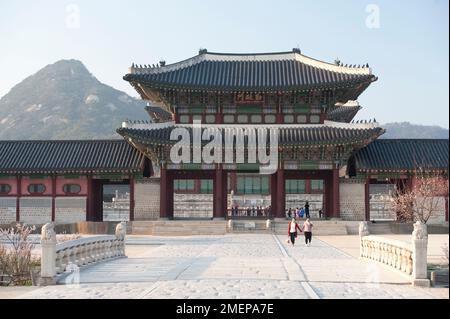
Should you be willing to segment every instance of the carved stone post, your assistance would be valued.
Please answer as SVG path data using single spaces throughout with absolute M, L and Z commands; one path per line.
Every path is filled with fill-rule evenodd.
M 227 224 L 228 228 L 228 232 L 232 232 L 233 230 L 233 220 L 231 219 L 228 220 L 228 226 Z
M 270 229 L 271 227 L 271 221 L 272 220 L 268 219 L 266 221 L 266 229 Z
M 362 221 L 359 225 L 359 229 L 360 247 L 360 257 L 364 257 L 364 253 L 363 240 L 362 240 L 364 236 L 368 236 L 370 234 L 368 228 L 368 222 L 366 221 Z
M 126 227 L 126 223 L 124 222 L 120 222 L 116 227 L 115 233 L 116 239 L 120 241 L 120 256 L 125 256 L 125 245 Z
M 413 258 L 413 262 L 412 281 L 413 286 L 430 287 L 430 281 L 427 275 L 427 248 L 428 240 L 427 225 L 417 221 L 414 225 L 414 229 L 412 233 Z
M 56 271 L 56 234 L 54 230 L 54 222 L 48 223 L 43 226 L 41 232 L 41 278 L 40 285 L 53 285 L 57 282 L 55 281 Z

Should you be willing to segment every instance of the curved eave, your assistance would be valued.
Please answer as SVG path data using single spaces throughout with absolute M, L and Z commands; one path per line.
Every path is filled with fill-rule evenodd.
M 359 173 L 366 174 L 403 174 L 401 173 L 406 174 L 416 173 L 417 171 L 416 169 L 402 168 L 372 168 L 370 169 L 359 169 L 355 170 Z M 448 167 L 444 167 L 440 168 L 427 168 L 420 170 L 423 172 L 428 173 L 426 172 L 435 173 L 447 173 L 448 175 Z
M 53 169 L 49 168 L 47 169 L 20 169 L 8 170 L 8 169 L 0 171 L 0 175 L 32 175 L 36 174 L 43 175 L 54 175 L 75 174 L 84 175 L 107 174 L 129 174 L 141 172 L 141 168 L 135 168 L 113 169 L 109 169 L 107 168 L 86 170 L 84 169 L 63 169 L 65 170 L 57 169 Z
M 366 129 L 337 129 L 334 131 L 330 131 L 323 133 L 316 131 L 310 132 L 309 140 L 302 139 L 301 134 L 294 129 L 283 129 L 279 135 L 279 139 L 278 143 L 280 148 L 303 148 L 328 147 L 343 146 L 350 145 L 358 148 L 363 147 L 377 138 L 386 131 L 380 127 Z M 141 144 L 152 146 L 162 147 L 174 145 L 178 142 L 169 140 L 171 127 L 165 129 L 147 130 L 143 129 L 121 128 L 117 129 L 117 133 L 126 138 L 137 142 Z M 202 141 L 202 146 L 207 144 L 211 141 Z M 329 138 L 323 138 L 323 136 L 329 136 Z
M 185 91 L 192 91 L 231 92 L 256 92 L 260 93 L 271 92 L 299 92 L 315 90 L 342 89 L 351 89 L 358 85 L 366 85 L 357 91 L 353 99 L 355 99 L 373 82 L 378 78 L 371 74 L 359 76 L 353 79 L 337 82 L 320 83 L 304 85 L 280 86 L 275 85 L 269 86 L 247 86 L 243 85 L 227 86 L 203 85 L 190 85 L 170 82 L 154 81 L 145 79 L 145 75 L 133 74 L 127 74 L 122 78 L 130 83 L 144 99 L 146 96 L 142 89 L 137 84 L 143 85 L 156 90 L 171 89 Z

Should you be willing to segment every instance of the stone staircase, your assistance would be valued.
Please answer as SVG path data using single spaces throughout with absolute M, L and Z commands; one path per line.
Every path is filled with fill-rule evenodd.
M 266 219 L 250 219 L 248 220 L 242 219 L 240 220 L 233 220 L 233 225 L 232 232 L 235 233 L 271 233 L 272 231 L 272 227 L 268 229 L 267 230 Z
M 181 236 L 204 235 L 222 235 L 226 233 L 227 222 L 224 220 L 158 220 L 154 221 L 135 221 L 131 222 L 131 234 L 136 235 L 170 236 Z
M 370 234 L 378 235 L 383 234 L 392 234 L 391 222 L 377 222 L 375 223 L 368 223 L 369 230 Z

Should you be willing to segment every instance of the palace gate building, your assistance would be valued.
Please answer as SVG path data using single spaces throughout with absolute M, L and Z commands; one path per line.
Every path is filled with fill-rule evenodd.
M 271 218 L 284 218 L 288 212 L 309 202 L 312 217 L 317 219 L 319 209 L 329 218 L 348 220 L 397 220 L 396 212 L 391 209 L 390 200 L 395 188 L 411 187 L 414 183 L 414 172 L 418 169 L 448 176 L 448 140 L 389 140 L 377 139 L 385 132 L 375 120 L 353 122 L 360 108 L 358 98 L 377 78 L 368 66 L 343 65 L 338 61 L 327 63 L 305 56 L 297 48 L 289 52 L 254 54 L 234 54 L 212 53 L 202 49 L 197 56 L 167 66 L 164 61 L 152 66 L 133 65 L 124 77 L 149 104 L 146 109 L 150 118 L 124 122 L 117 130 L 124 140 L 74 141 L 0 141 L 0 224 L 22 221 L 30 223 L 42 223 L 52 220 L 62 223 L 82 221 L 178 219 Z M 250 155 L 269 152 L 275 137 L 277 154 L 275 166 L 271 172 L 260 171 L 261 164 Z M 431 221 L 437 223 L 448 221 L 448 195 L 442 198 L 442 213 Z M 199 156 L 214 141 L 219 146 L 207 149 L 212 161 Z M 181 145 L 177 158 L 186 153 L 182 160 L 174 160 L 173 148 Z M 257 151 L 251 141 L 258 142 Z M 260 136 L 259 131 L 270 132 Z

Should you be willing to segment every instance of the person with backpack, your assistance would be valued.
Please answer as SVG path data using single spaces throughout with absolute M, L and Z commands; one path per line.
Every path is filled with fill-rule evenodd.
M 291 221 L 288 225 L 288 235 L 289 239 L 293 247 L 294 247 L 295 243 L 295 239 L 297 238 L 297 231 L 298 229 L 301 233 L 302 231 L 300 227 L 297 223 L 294 217 Z
M 304 207 L 304 211 L 307 219 L 311 218 L 310 217 L 309 208 L 309 203 L 307 200 Z
M 303 206 L 299 211 L 299 215 L 298 216 L 299 218 L 303 218 L 304 216 L 304 212 L 305 214 Z
M 310 246 L 312 237 L 312 230 L 313 224 L 311 223 L 309 218 L 307 218 L 303 225 L 303 228 L 305 240 L 305 244 L 308 248 Z

